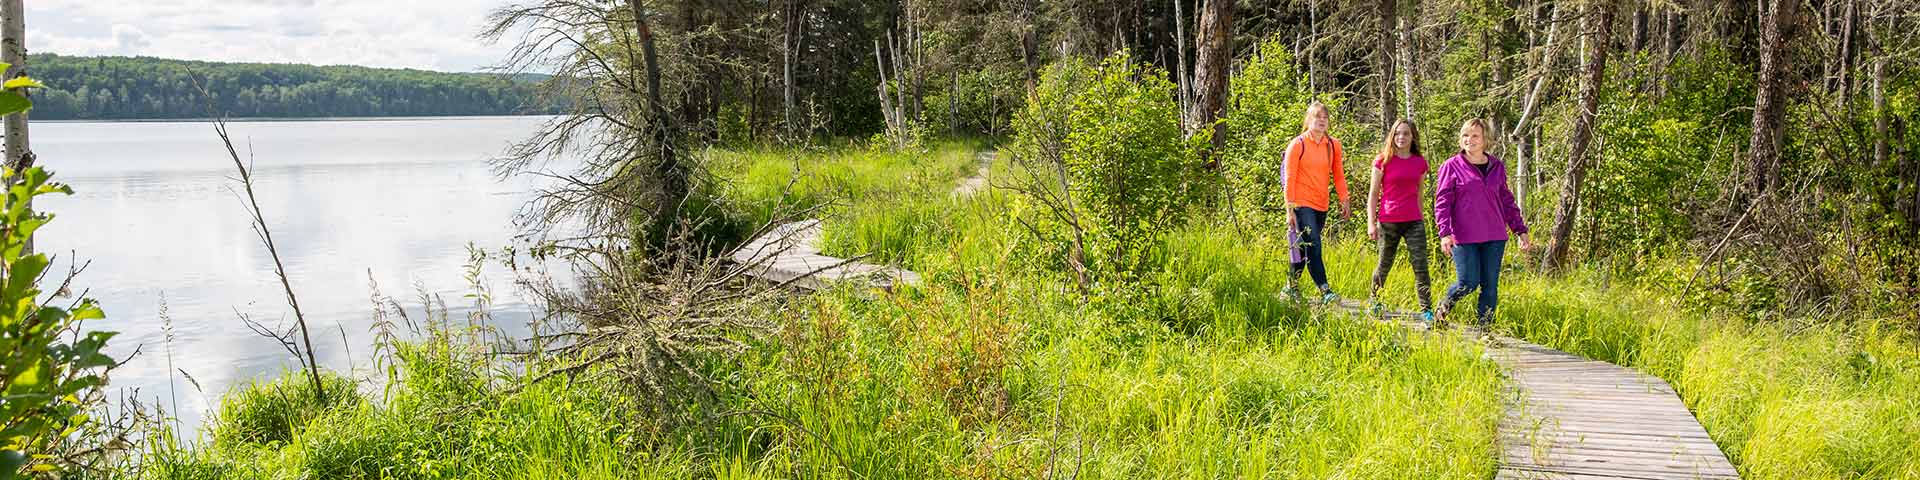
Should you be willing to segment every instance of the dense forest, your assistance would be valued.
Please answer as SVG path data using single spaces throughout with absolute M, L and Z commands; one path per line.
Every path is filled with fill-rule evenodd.
M 1286 116 L 1316 99 L 1335 106 L 1338 137 L 1357 152 L 1375 148 L 1391 119 L 1415 119 L 1430 145 L 1450 146 L 1449 131 L 1467 117 L 1486 118 L 1494 132 L 1493 152 L 1514 164 L 1521 203 L 1551 233 L 1545 261 L 1555 266 L 1599 262 L 1628 271 L 1646 265 L 1635 257 L 1689 255 L 1712 259 L 1692 280 L 1733 297 L 1748 311 L 1911 298 L 1920 288 L 1920 129 L 1912 128 L 1920 98 L 1915 6 L 1909 2 L 1862 0 L 1806 2 L 1446 0 L 1351 2 L 931 0 L 887 1 L 788 0 L 784 1 L 661 2 L 590 8 L 567 2 L 532 2 L 497 12 L 492 37 L 522 26 L 554 32 L 512 45 L 506 65 L 582 81 L 553 93 L 573 100 L 575 117 L 618 120 L 596 155 L 608 162 L 625 162 L 636 143 L 664 155 L 663 171 L 684 170 L 676 151 L 691 146 L 885 136 L 897 143 L 942 132 L 1008 135 L 1017 113 L 1032 104 L 1046 67 L 1066 61 L 1099 62 L 1110 57 L 1141 65 L 1140 81 L 1162 80 L 1187 138 L 1206 130 L 1210 146 L 1197 154 L 1228 181 L 1271 170 L 1295 120 Z M 569 122 L 528 143 L 519 157 L 551 152 L 555 136 L 595 123 Z M 651 12 L 639 32 L 626 12 L 637 8 Z M 1284 59 L 1285 77 L 1264 79 L 1276 59 Z M 1363 164 L 1349 164 L 1349 175 L 1364 178 Z
M 533 105 L 533 83 L 545 78 L 539 75 L 510 76 L 478 73 L 448 73 L 408 69 L 280 64 L 207 62 L 141 57 L 93 57 L 35 54 L 27 61 L 33 76 L 44 80 L 49 88 L 37 93 L 32 117 L 37 120 L 206 118 L 210 116 L 201 86 L 213 96 L 213 107 L 232 117 L 324 117 L 502 115 L 550 112 Z

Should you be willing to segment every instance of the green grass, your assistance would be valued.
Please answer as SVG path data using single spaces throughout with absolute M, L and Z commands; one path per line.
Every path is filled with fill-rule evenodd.
M 1004 219 L 1013 199 L 996 190 L 961 199 L 947 195 L 954 180 L 972 173 L 969 145 L 949 144 L 919 156 L 852 150 L 798 157 L 810 174 L 794 184 L 797 194 L 845 198 L 827 214 L 829 252 L 901 264 L 922 273 L 926 283 L 888 295 L 843 288 L 796 299 L 777 312 L 775 333 L 740 338 L 752 347 L 740 358 L 706 358 L 699 368 L 720 382 L 714 399 L 670 414 L 694 423 L 672 423 L 643 413 L 621 386 L 595 376 L 528 381 L 545 366 L 501 363 L 456 342 L 431 340 L 399 349 L 389 389 L 339 407 L 300 407 L 301 396 L 260 392 L 301 388 L 297 375 L 230 394 L 207 441 L 194 448 L 155 448 L 145 460 L 148 478 L 1016 478 L 1072 474 L 1092 478 L 1489 478 L 1496 465 L 1495 425 L 1503 398 L 1497 371 L 1476 345 L 1450 335 L 1421 335 L 1284 301 L 1275 295 L 1286 280 L 1285 252 L 1271 227 L 1201 220 L 1165 236 L 1148 269 L 1130 282 L 1102 283 L 1082 295 L 1053 258 L 1034 258 L 1030 235 Z M 1504 277 L 1500 328 L 1536 342 L 1640 369 L 1670 380 L 1748 478 L 1916 478 L 1920 368 L 1911 333 L 1868 318 L 1754 324 L 1693 312 L 1663 292 L 1610 284 L 1591 271 L 1549 278 L 1518 268 Z M 772 209 L 797 159 L 783 152 L 718 152 L 738 200 Z M 1344 296 L 1365 297 L 1374 260 L 1373 246 L 1344 224 L 1328 254 L 1331 282 Z M 1382 295 L 1396 309 L 1414 306 L 1410 273 L 1402 259 Z M 284 441 L 262 441 L 225 426 L 247 419 L 253 425 L 286 425 Z M 1450 261 L 1436 251 L 1432 263 L 1436 297 L 1452 278 Z
M 1316 314 L 1276 298 L 1272 240 L 1254 237 L 1252 249 L 1203 223 L 1171 236 L 1151 283 L 1103 286 L 1084 297 L 1044 259 L 1013 257 L 1030 238 L 1003 220 L 1009 197 L 991 190 L 963 200 L 946 195 L 954 180 L 971 173 L 972 152 L 948 146 L 926 164 L 912 164 L 897 155 L 860 152 L 809 160 L 846 174 L 809 182 L 864 193 L 829 216 L 832 248 L 863 250 L 924 272 L 928 283 L 887 296 L 842 289 L 800 299 L 783 311 L 777 334 L 743 339 L 754 345 L 744 357 L 703 366 L 722 383 L 715 403 L 703 404 L 705 422 L 668 429 L 644 416 L 605 380 L 528 382 L 529 371 L 462 353 L 460 345 L 430 341 L 401 348 L 388 392 L 352 407 L 333 409 L 291 429 L 287 443 L 218 440 L 194 449 L 161 449 L 147 457 L 150 478 L 252 477 L 419 478 L 1002 478 L 1078 472 L 1083 478 L 1200 477 L 1313 478 L 1484 478 L 1492 473 L 1499 392 L 1495 371 L 1469 342 L 1416 336 L 1342 316 Z M 739 189 L 766 194 L 782 155 L 738 154 Z M 928 180 L 891 184 L 870 177 L 921 171 Z M 252 400 L 236 396 L 222 410 L 244 410 Z
M 620 392 L 592 382 L 568 383 L 563 380 L 529 383 L 520 375 L 489 368 L 504 366 L 442 338 L 401 347 L 396 355 L 398 371 L 384 397 L 323 407 L 314 404 L 307 378 L 297 373 L 228 393 L 210 432 L 211 440 L 189 450 L 162 438 L 149 447 L 143 477 L 165 479 L 233 478 L 388 478 L 411 479 L 491 478 L 631 478 L 648 475 L 648 468 L 685 471 L 685 465 L 635 463 L 631 427 L 619 413 L 629 408 Z M 281 437 L 246 434 L 238 425 L 287 426 Z M 322 412 L 298 422 L 282 423 L 275 411 Z
M 710 149 L 706 151 L 708 168 L 725 183 L 720 194 L 743 207 L 745 219 L 756 225 L 775 215 L 777 205 L 808 206 L 831 202 L 842 208 L 859 205 L 896 203 L 908 197 L 919 198 L 950 189 L 954 180 L 971 174 L 974 170 L 974 153 L 980 149 L 980 143 L 968 141 L 937 142 L 923 149 L 902 151 L 868 148 L 848 148 L 817 150 L 799 148 L 752 150 Z

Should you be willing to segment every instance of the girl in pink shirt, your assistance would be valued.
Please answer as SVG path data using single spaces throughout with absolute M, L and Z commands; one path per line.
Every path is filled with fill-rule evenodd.
M 1420 149 L 1417 126 L 1408 119 L 1396 121 L 1372 164 L 1367 213 L 1368 236 L 1379 241 L 1379 259 L 1373 274 L 1369 305 L 1377 312 L 1383 310 L 1378 294 L 1391 270 L 1398 246 L 1405 242 L 1408 260 L 1413 270 L 1417 295 L 1422 311 L 1422 320 L 1430 323 L 1433 319 L 1424 214 L 1421 206 L 1422 188 L 1430 168 Z

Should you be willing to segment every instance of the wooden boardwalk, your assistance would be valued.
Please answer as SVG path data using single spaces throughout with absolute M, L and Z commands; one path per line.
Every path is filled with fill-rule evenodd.
M 1487 352 L 1505 369 L 1516 400 L 1509 404 L 1499 426 L 1503 461 L 1497 479 L 1739 479 L 1739 474 L 1667 382 L 1641 372 L 1511 338 L 1497 337 Z
M 784 284 L 810 291 L 821 290 L 836 282 L 859 281 L 881 289 L 891 290 L 897 285 L 918 283 L 919 274 L 899 268 L 870 264 L 822 255 L 819 250 L 822 227 L 818 219 L 808 219 L 782 225 L 740 247 L 731 254 L 732 260 L 749 268 L 748 275 L 770 282 Z
M 862 282 L 870 286 L 890 291 L 896 286 L 916 284 L 921 279 L 917 273 L 898 268 L 827 256 L 820 253 L 821 223 L 819 219 L 806 219 L 778 226 L 731 252 L 731 260 L 749 268 L 747 274 L 765 281 L 787 285 L 810 291 L 817 291 L 839 282 Z M 996 153 L 989 151 L 979 153 L 976 174 L 960 181 L 951 194 L 955 196 L 968 196 L 987 187 L 987 176 Z
M 1737 471 L 1666 381 L 1634 370 L 1504 336 L 1495 336 L 1486 353 L 1503 368 L 1511 398 L 1497 427 L 1501 457 L 1496 479 L 1589 480 L 1739 479 Z M 1388 312 L 1385 320 L 1422 330 L 1427 327 L 1408 312 Z M 1349 311 L 1364 312 L 1366 307 L 1349 299 L 1338 306 Z

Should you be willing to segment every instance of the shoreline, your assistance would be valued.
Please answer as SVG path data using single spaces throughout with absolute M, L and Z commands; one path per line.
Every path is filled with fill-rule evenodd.
M 358 117 L 230 117 L 223 120 L 230 122 L 287 122 L 368 121 L 443 120 L 531 117 L 551 117 L 559 114 L 505 114 L 501 115 L 455 115 L 433 116 L 380 116 Z M 69 119 L 43 120 L 29 119 L 29 124 L 48 123 L 182 123 L 215 121 L 210 117 L 184 117 L 178 118 L 108 119 Z

